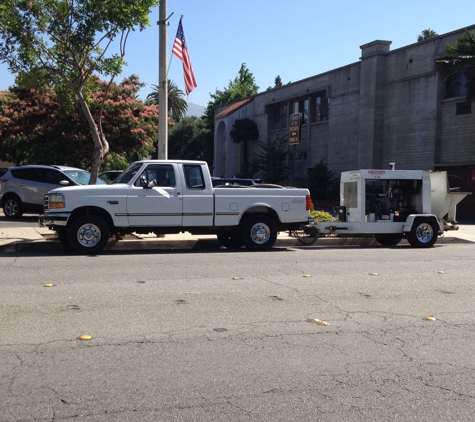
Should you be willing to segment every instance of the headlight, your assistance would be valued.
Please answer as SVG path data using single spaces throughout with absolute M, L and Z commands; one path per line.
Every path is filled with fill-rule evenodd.
M 49 201 L 48 203 L 49 209 L 56 208 L 64 208 L 65 206 L 64 195 L 61 193 L 51 193 L 47 196 L 49 196 Z

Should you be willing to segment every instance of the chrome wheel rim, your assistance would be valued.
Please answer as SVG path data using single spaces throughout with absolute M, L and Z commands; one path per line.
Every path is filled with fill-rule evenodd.
M 82 246 L 87 247 L 92 247 L 96 246 L 99 242 L 101 238 L 101 232 L 99 228 L 94 224 L 85 224 L 80 227 L 77 233 L 77 237 L 78 241 Z
M 427 243 L 431 241 L 433 238 L 434 234 L 433 229 L 431 225 L 427 223 L 423 223 L 418 226 L 416 232 L 416 236 L 419 242 L 423 243 Z
M 271 230 L 270 229 L 266 224 L 262 223 L 258 223 L 251 227 L 251 238 L 254 243 L 258 244 L 262 244 L 266 243 L 269 239 L 271 234 Z

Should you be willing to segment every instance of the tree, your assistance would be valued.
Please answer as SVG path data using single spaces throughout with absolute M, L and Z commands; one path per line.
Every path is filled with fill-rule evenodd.
M 208 131 L 203 119 L 192 116 L 183 118 L 182 120 L 170 128 L 169 137 L 169 147 L 168 151 L 170 159 L 182 159 L 203 160 L 211 164 L 213 160 L 213 143 L 208 142 Z
M 111 82 L 116 75 L 120 74 L 124 65 L 125 47 L 129 33 L 138 26 L 142 30 L 149 24 L 148 17 L 151 8 L 158 5 L 158 0 L 117 0 L 106 2 L 101 2 L 94 0 L 78 0 L 74 2 L 65 0 L 0 0 L 0 61 L 7 63 L 12 72 L 31 76 L 33 81 L 45 80 L 53 85 L 66 87 L 73 92 L 87 121 L 94 143 L 90 183 L 95 184 L 102 160 L 109 150 L 109 145 L 102 126 L 102 106 L 94 116 L 89 105 L 90 93 L 88 83 L 95 72 L 111 78 Z M 120 53 L 106 57 L 107 50 L 117 37 L 120 37 Z
M 429 29 L 425 29 L 427 30 L 423 30 L 419 36 L 418 35 L 417 41 L 420 42 L 439 36 L 439 34 L 433 30 Z
M 259 138 L 259 131 L 256 123 L 252 120 L 248 118 L 242 119 L 237 119 L 234 123 L 230 132 L 230 136 L 234 143 L 243 144 L 243 158 L 241 172 L 243 175 L 243 177 L 246 177 L 249 170 L 248 167 L 248 142 L 255 140 Z
M 230 80 L 228 86 L 222 90 L 216 89 L 215 93 L 210 95 L 212 99 L 208 104 L 205 110 L 203 117 L 207 131 L 207 138 L 205 143 L 207 144 L 213 145 L 214 139 L 214 119 L 216 107 L 227 103 L 240 100 L 257 94 L 259 87 L 255 84 L 255 80 L 252 73 L 248 69 L 243 62 L 236 78 L 234 80 Z
M 248 69 L 244 62 L 238 72 L 238 76 L 233 80 L 230 80 L 228 86 L 222 90 L 216 89 L 215 93 L 210 95 L 212 99 L 208 104 L 204 114 L 205 119 L 213 137 L 214 131 L 214 116 L 216 108 L 221 105 L 246 98 L 257 94 L 259 87 L 255 84 L 255 80 L 252 73 Z
M 255 155 L 252 161 L 252 165 L 253 173 L 263 179 L 264 183 L 276 184 L 280 183 L 288 177 L 288 168 L 285 162 L 285 158 L 287 151 L 287 145 L 288 139 L 286 135 L 278 137 L 273 141 L 267 143 L 261 142 L 258 144 L 261 150 Z
M 177 122 L 186 116 L 188 106 L 186 101 L 184 92 L 180 90 L 176 84 L 172 81 L 168 80 L 168 111 L 170 116 Z M 152 100 L 155 104 L 159 104 L 159 85 L 152 85 L 154 87 L 154 91 L 147 95 L 147 99 Z
M 467 101 L 472 102 L 475 98 L 475 31 L 466 31 L 456 42 L 455 45 L 447 44 L 446 49 L 447 52 L 452 59 L 452 63 L 454 66 L 454 70 L 449 73 L 448 77 L 454 79 L 458 74 L 464 77 L 466 81 L 465 83 L 467 91 Z
M 308 169 L 307 176 L 307 185 L 313 200 L 338 200 L 339 196 L 339 180 L 335 175 L 328 167 L 324 160 L 322 160 L 313 168 Z
M 269 86 L 267 89 L 267 91 L 278 88 L 282 87 L 283 85 L 280 75 L 278 75 L 275 79 L 275 83 L 273 87 Z
M 77 102 L 65 106 L 64 93 L 47 86 L 40 91 L 16 85 L 11 88 L 8 96 L 0 96 L 0 159 L 14 163 L 61 164 L 90 169 L 90 138 L 89 125 Z M 103 105 L 103 99 L 107 94 L 107 100 L 104 105 L 103 120 L 104 130 L 110 134 L 112 156 L 107 155 L 101 166 L 102 170 L 124 168 L 131 161 L 149 155 L 153 150 L 153 141 L 157 136 L 156 123 L 158 119 L 158 106 L 147 106 L 136 97 L 143 85 L 134 74 L 119 84 L 104 82 L 95 77 L 90 79 L 91 91 L 88 101 L 92 113 L 96 114 Z

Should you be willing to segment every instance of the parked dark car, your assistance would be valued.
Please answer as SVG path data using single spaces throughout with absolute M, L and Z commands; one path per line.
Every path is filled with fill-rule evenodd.
M 214 187 L 221 186 L 250 186 L 254 185 L 261 184 L 263 183 L 261 179 L 257 179 L 235 178 L 226 178 L 212 177 L 212 183 Z
M 85 185 L 89 183 L 90 173 L 84 170 L 76 168 L 64 166 L 28 165 L 10 167 L 0 179 L 0 204 L 3 208 L 4 213 L 7 218 L 18 218 L 22 216 L 24 212 L 28 212 L 41 213 L 43 209 L 44 195 L 51 190 L 63 186 Z M 97 184 L 105 184 L 105 182 L 98 178 Z
M 117 177 L 123 173 L 123 170 L 110 170 L 101 173 L 97 176 L 101 179 L 106 183 L 109 184 L 114 181 Z

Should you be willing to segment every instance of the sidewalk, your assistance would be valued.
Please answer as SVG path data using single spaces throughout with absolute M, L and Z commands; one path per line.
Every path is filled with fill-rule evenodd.
M 110 242 L 106 250 L 163 250 L 192 249 L 197 247 L 210 248 L 220 248 L 215 235 L 192 235 L 187 232 L 175 235 L 167 235 L 160 237 L 153 235 L 129 235 L 126 239 L 116 242 Z M 32 252 L 65 251 L 59 242 L 53 238 L 54 233 L 47 228 L 33 227 L 10 227 L 6 228 L 0 226 L 0 252 Z M 326 237 L 318 239 L 314 246 L 320 247 L 325 246 L 329 247 L 338 246 L 375 246 L 379 244 L 371 237 L 343 237 Z M 475 243 L 475 224 L 459 224 L 459 231 L 448 231 L 438 239 L 437 244 L 460 243 Z M 287 247 L 303 246 L 295 238 L 289 237 L 288 232 L 280 232 L 275 246 Z

